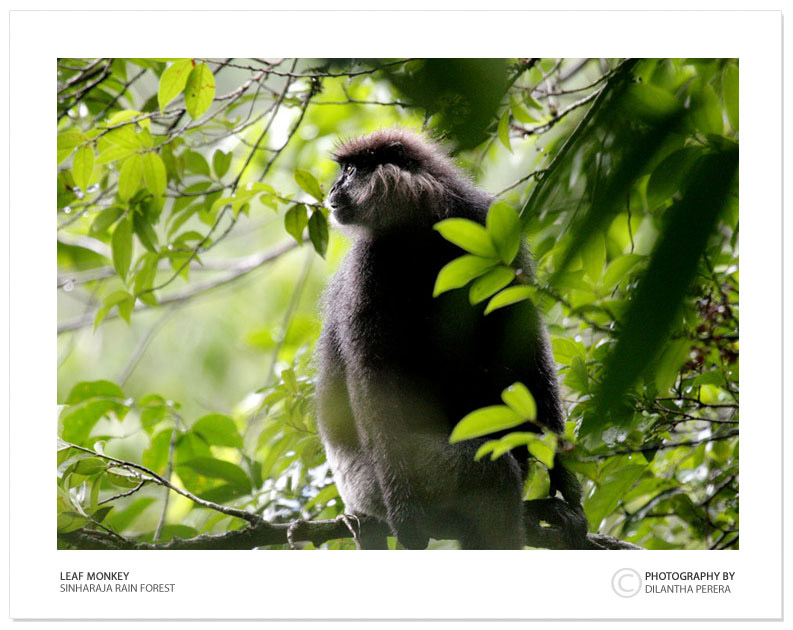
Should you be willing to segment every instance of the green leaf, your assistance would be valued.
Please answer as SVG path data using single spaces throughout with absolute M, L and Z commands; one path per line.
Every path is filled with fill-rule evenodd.
M 620 501 L 628 491 L 644 472 L 646 466 L 634 465 L 627 465 L 620 468 L 607 476 L 597 487 L 592 495 L 585 499 L 583 506 L 592 529 L 598 530 L 602 519 L 614 513 Z
M 679 369 L 688 358 L 691 345 L 691 341 L 686 339 L 679 339 L 670 343 L 666 348 L 662 356 L 658 362 L 655 375 L 655 383 L 660 396 L 665 396 L 674 385 Z
M 131 313 L 134 307 L 135 299 L 131 294 L 126 291 L 120 290 L 110 294 L 103 299 L 101 307 L 98 309 L 94 319 L 94 331 L 114 306 L 118 307 L 119 314 L 128 324 L 130 321 Z
M 185 169 L 194 173 L 206 176 L 207 178 L 211 177 L 210 168 L 208 163 L 203 155 L 195 151 L 190 150 L 184 152 L 182 156 L 184 161 Z M 211 186 L 211 181 L 206 183 Z
M 159 243 L 157 235 L 150 223 L 141 215 L 139 213 L 135 213 L 133 217 L 133 223 L 134 231 L 137 235 L 140 241 L 149 252 L 156 254 Z
M 690 173 L 695 162 L 702 154 L 702 150 L 697 147 L 685 147 L 669 155 L 656 166 L 649 179 L 646 192 L 647 200 L 650 209 L 654 209 L 664 202 L 670 199 L 676 194 L 682 191 L 685 182 Z
M 540 437 L 538 436 L 536 439 L 529 441 L 528 446 L 529 453 L 550 469 L 553 468 L 557 444 L 558 440 L 556 435 L 552 433 L 547 433 Z
M 157 197 L 161 197 L 165 194 L 167 182 L 167 177 L 165 165 L 160 156 L 154 152 L 148 152 L 142 156 L 142 167 L 143 179 L 146 187 L 151 193 Z
M 733 130 L 738 131 L 739 127 L 739 68 L 737 64 L 733 63 L 729 63 L 724 70 L 723 77 L 723 97 L 726 111 L 729 122 Z
M 301 204 L 297 204 L 288 210 L 284 216 L 284 223 L 286 231 L 299 243 L 302 243 L 304 230 L 308 222 L 307 211 L 305 205 Z
M 472 254 L 488 258 L 497 258 L 498 254 L 487 230 L 480 224 L 470 220 L 461 218 L 452 218 L 443 220 L 435 224 L 434 228 L 447 240 L 463 248 Z
M 59 133 L 57 137 L 57 163 L 59 164 L 69 157 L 76 147 L 84 143 L 88 142 L 89 138 L 83 133 L 75 131 L 66 131 L 68 132 Z
M 327 248 L 329 238 L 327 221 L 321 210 L 315 210 L 312 214 L 308 222 L 309 237 L 317 253 L 324 258 Z
M 310 172 L 300 169 L 296 169 L 294 173 L 294 178 L 299 187 L 320 202 L 323 202 L 324 196 L 317 180 Z
M 537 413 L 536 403 L 529 389 L 523 383 L 517 382 L 502 391 L 502 401 L 524 419 L 532 421 L 536 419 Z
M 119 276 L 125 281 L 129 270 L 132 256 L 132 221 L 128 215 L 118 223 L 114 231 L 111 239 L 112 255 L 114 267 Z
M 512 263 L 519 250 L 521 237 L 520 223 L 518 214 L 512 207 L 503 202 L 496 202 L 489 207 L 486 222 L 486 229 L 502 262 L 508 265 Z
M 193 424 L 192 431 L 202 436 L 209 444 L 219 446 L 225 446 L 237 448 L 242 448 L 243 444 L 242 438 L 232 418 L 221 414 L 214 413 L 203 416 Z
M 524 418 L 507 406 L 501 405 L 496 405 L 479 409 L 468 414 L 455 426 L 449 439 L 450 443 L 453 443 L 516 427 L 525 422 Z
M 693 100 L 691 112 L 695 124 L 704 135 L 713 134 L 719 135 L 723 133 L 723 126 L 722 109 L 717 95 L 711 85 L 705 85 L 702 89 L 698 97 Z
M 230 166 L 232 158 L 232 152 L 225 153 L 218 149 L 213 153 L 212 162 L 212 166 L 217 178 L 220 179 L 228 170 Z
M 73 386 L 65 400 L 65 404 L 72 405 L 94 398 L 113 398 L 124 399 L 125 396 L 122 390 L 117 384 L 107 380 L 98 380 L 96 381 L 82 381 Z
M 118 220 L 123 215 L 124 211 L 120 206 L 112 206 L 101 211 L 96 217 L 92 223 L 90 229 L 91 234 L 97 235 L 102 234 Z
M 243 492 L 249 492 L 251 488 L 251 484 L 247 475 L 242 468 L 228 461 L 207 457 L 198 457 L 182 463 L 178 464 L 176 468 L 187 468 L 203 476 L 215 479 L 221 479 L 228 482 Z
M 606 246 L 604 238 L 599 235 L 595 235 L 589 241 L 581 250 L 581 257 L 583 268 L 585 273 L 595 284 L 599 281 L 603 273 L 603 269 L 606 262 Z
M 131 154 L 125 161 L 119 173 L 118 184 L 118 192 L 119 198 L 123 201 L 129 201 L 141 185 L 143 174 L 143 162 L 141 154 Z
M 94 150 L 89 144 L 78 149 L 74 157 L 72 167 L 72 175 L 75 183 L 84 194 L 90 184 L 94 166 Z
M 607 289 L 611 289 L 617 285 L 625 276 L 629 270 L 645 257 L 637 254 L 626 254 L 613 260 L 608 266 L 603 277 L 603 286 Z
M 161 111 L 175 98 L 184 90 L 188 78 L 193 68 L 193 62 L 188 59 L 175 62 L 164 70 L 160 79 L 158 94 L 158 104 Z
M 484 314 L 486 315 L 497 309 L 530 299 L 534 297 L 535 291 L 533 287 L 527 286 L 516 286 L 506 288 L 495 295 L 490 301 L 485 309 Z
M 510 110 L 508 107 L 502 115 L 498 124 L 497 134 L 499 139 L 508 151 L 512 152 L 510 134 L 509 136 L 510 126 Z
M 698 262 L 706 246 L 729 195 L 738 165 L 738 151 L 735 149 L 705 156 L 700 160 L 680 203 L 670 209 L 665 229 L 654 249 L 651 260 L 630 304 L 616 347 L 605 363 L 604 374 L 595 402 L 597 412 L 586 417 L 581 427 L 581 432 L 594 438 L 609 424 L 623 427 L 632 415 L 623 412 L 622 397 L 667 341 L 670 327 L 696 271 Z
M 469 282 L 485 273 L 497 264 L 494 260 L 472 255 L 464 255 L 453 260 L 445 265 L 438 274 L 434 288 L 433 295 L 435 297 L 447 291 L 465 286 Z
M 476 304 L 488 298 L 511 283 L 515 276 L 515 271 L 511 267 L 499 266 L 475 280 L 470 289 L 469 298 L 471 304 Z
M 185 87 L 185 104 L 189 115 L 194 119 L 200 117 L 211 105 L 215 95 L 215 81 L 214 76 L 208 66 L 204 63 L 200 63 L 193 68 L 188 77 Z

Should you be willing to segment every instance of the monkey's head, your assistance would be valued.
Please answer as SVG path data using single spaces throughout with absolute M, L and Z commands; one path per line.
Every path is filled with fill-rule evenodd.
M 380 231 L 396 227 L 428 227 L 442 218 L 448 198 L 464 179 L 439 146 L 408 130 L 395 128 L 376 132 L 345 142 L 338 147 L 333 157 L 341 165 L 341 174 L 330 190 L 326 202 L 336 220 L 343 225 L 358 226 Z

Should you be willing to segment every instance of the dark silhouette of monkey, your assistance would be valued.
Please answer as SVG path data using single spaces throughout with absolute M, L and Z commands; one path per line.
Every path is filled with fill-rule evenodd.
M 404 547 L 424 549 L 430 538 L 459 540 L 463 548 L 520 548 L 525 542 L 526 527 L 522 491 L 529 454 L 524 446 L 494 460 L 473 458 L 484 438 L 449 444 L 449 436 L 456 423 L 472 410 L 499 403 L 501 390 L 520 380 L 534 395 L 538 411 L 537 422 L 559 434 L 564 428 L 554 364 L 545 329 L 536 308 L 528 301 L 483 315 L 483 306 L 471 307 L 466 290 L 451 291 L 433 299 L 433 285 L 441 267 L 464 252 L 433 231 L 433 224 L 448 217 L 463 217 L 484 224 L 492 197 L 472 185 L 437 145 L 405 129 L 389 129 L 341 144 L 334 156 L 342 171 L 326 199 L 336 221 L 352 231 L 354 243 L 326 292 L 323 329 L 318 345 L 318 424 L 338 489 L 349 514 L 374 516 L 386 522 Z M 551 471 L 552 497 L 559 489 L 567 501 L 545 498 L 542 513 L 560 513 L 560 523 L 581 514 L 579 482 L 557 462 Z M 524 279 L 532 275 L 528 253 L 523 246 L 515 263 Z M 385 537 L 357 539 L 359 548 L 386 548 Z M 585 520 L 575 523 L 581 536 L 586 534 Z M 538 430 L 529 423 L 514 430 Z M 565 502 L 566 514 L 555 509 Z

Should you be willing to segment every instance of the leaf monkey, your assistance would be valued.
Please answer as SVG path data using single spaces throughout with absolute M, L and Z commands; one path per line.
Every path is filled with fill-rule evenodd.
M 462 217 L 484 224 L 492 197 L 472 185 L 437 145 L 405 129 L 389 129 L 343 143 L 334 154 L 342 170 L 326 201 L 336 221 L 351 230 L 355 242 L 326 291 L 323 328 L 318 345 L 318 423 L 334 478 L 349 514 L 373 516 L 387 523 L 404 548 L 425 549 L 430 538 L 459 540 L 463 548 L 522 548 L 526 529 L 522 491 L 528 467 L 528 449 L 519 448 L 494 460 L 473 458 L 485 438 L 449 444 L 449 436 L 456 423 L 472 410 L 499 402 L 502 390 L 517 381 L 524 383 L 536 399 L 538 423 L 559 434 L 564 426 L 554 364 L 546 331 L 535 306 L 527 301 L 483 315 L 483 308 L 470 306 L 466 291 L 451 291 L 433 299 L 433 288 L 439 269 L 462 252 L 434 231 L 433 224 L 448 217 Z M 557 462 L 551 471 L 551 498 L 535 502 L 541 519 L 574 526 L 578 540 L 587 534 L 578 481 Z M 386 537 L 355 537 L 359 548 L 385 549 Z M 524 276 L 532 274 L 528 252 L 523 245 L 516 262 Z M 538 431 L 536 425 L 527 424 L 515 430 Z M 567 502 L 552 496 L 560 490 Z

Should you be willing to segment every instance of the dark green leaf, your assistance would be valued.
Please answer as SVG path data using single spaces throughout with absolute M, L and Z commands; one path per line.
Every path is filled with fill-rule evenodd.
M 308 222 L 309 237 L 317 253 L 324 258 L 327 248 L 329 235 L 327 221 L 323 213 L 319 210 L 315 210 L 310 218 Z
M 193 424 L 192 430 L 200 435 L 210 444 L 220 446 L 225 446 L 237 448 L 242 448 L 243 443 L 240 435 L 234 422 L 230 417 L 220 414 L 213 413 L 203 416 Z
M 305 205 L 301 204 L 297 204 L 288 210 L 284 216 L 284 223 L 286 231 L 299 243 L 302 243 L 304 230 L 308 222 L 307 211 Z

